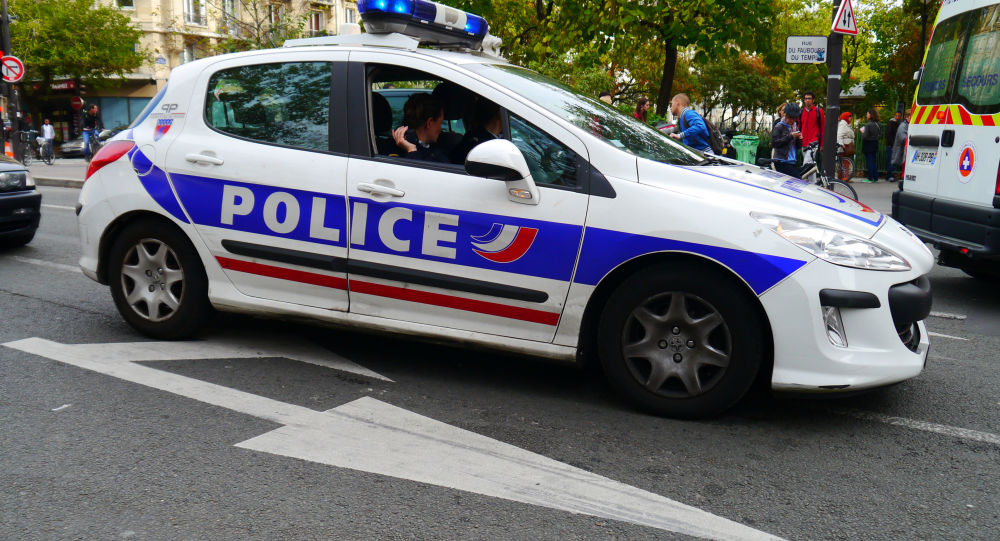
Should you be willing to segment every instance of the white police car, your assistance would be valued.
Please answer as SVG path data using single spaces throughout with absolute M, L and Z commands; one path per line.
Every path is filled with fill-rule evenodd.
M 710 416 L 736 403 L 759 374 L 777 390 L 850 391 L 895 383 L 920 374 L 929 348 L 923 319 L 929 314 L 931 254 L 921 242 L 891 218 L 832 192 L 751 165 L 703 156 L 598 102 L 542 76 L 476 51 L 418 48 L 418 38 L 373 32 L 400 29 L 475 47 L 486 33 L 485 20 L 421 0 L 369 0 L 360 2 L 369 34 L 293 42 L 280 49 L 216 56 L 181 65 L 132 126 L 106 145 L 91 163 L 80 199 L 81 267 L 88 276 L 108 285 L 124 319 L 151 337 L 179 338 L 199 330 L 213 308 L 228 311 L 295 316 L 371 330 L 444 339 L 571 362 L 582 352 L 597 354 L 613 387 L 648 410 L 675 416 Z M 455 128 L 439 137 L 441 147 L 458 144 L 476 106 L 486 101 L 500 107 L 504 137 L 475 146 L 459 165 L 401 158 L 391 138 L 392 111 L 383 93 L 394 88 L 420 88 L 445 102 L 445 119 Z

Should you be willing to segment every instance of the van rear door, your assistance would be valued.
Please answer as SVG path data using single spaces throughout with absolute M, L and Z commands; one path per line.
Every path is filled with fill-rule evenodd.
M 939 159 L 941 171 L 939 176 L 938 195 L 943 199 L 991 208 L 997 180 L 997 171 L 1000 164 L 1000 107 L 1000 3 L 970 12 L 966 24 L 968 37 L 957 65 L 952 101 L 956 103 L 948 112 L 949 125 L 945 126 L 942 135 L 943 156 Z M 950 147 L 943 146 L 953 137 L 953 142 Z M 954 131 L 954 136 L 948 135 L 949 130 Z

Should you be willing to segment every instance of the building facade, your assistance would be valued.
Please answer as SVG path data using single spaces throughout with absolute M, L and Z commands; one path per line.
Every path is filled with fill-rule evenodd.
M 85 99 L 85 108 L 97 103 L 105 128 L 111 128 L 129 124 L 168 79 L 171 69 L 184 63 L 218 53 L 230 39 L 277 36 L 275 46 L 280 46 L 281 28 L 301 29 L 307 36 L 336 34 L 341 23 L 357 23 L 359 18 L 356 2 L 344 0 L 98 0 L 99 4 L 115 8 L 126 14 L 143 33 L 137 48 L 151 54 L 148 63 L 121 79 L 120 83 L 105 89 L 76 88 L 76 80 L 53 83 L 54 96 L 44 104 L 33 104 L 37 116 L 50 118 L 55 125 L 60 139 L 72 138 L 79 134 L 79 111 L 72 108 L 70 99 L 78 93 Z

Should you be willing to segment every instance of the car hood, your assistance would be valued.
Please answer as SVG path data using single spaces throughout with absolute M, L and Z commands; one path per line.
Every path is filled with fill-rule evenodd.
M 680 191 L 699 197 L 722 201 L 746 210 L 779 215 L 818 223 L 870 239 L 887 220 L 884 215 L 864 204 L 809 183 L 768 169 L 763 169 L 749 164 L 681 167 L 640 159 L 638 165 L 639 182 L 671 190 Z M 678 169 L 690 173 L 680 175 Z

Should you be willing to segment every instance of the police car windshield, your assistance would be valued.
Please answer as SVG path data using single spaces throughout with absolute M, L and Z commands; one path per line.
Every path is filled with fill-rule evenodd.
M 623 114 L 601 101 L 581 95 L 559 82 L 527 69 L 509 65 L 471 64 L 468 68 L 506 88 L 510 89 L 567 121 L 603 140 L 615 147 L 640 157 L 660 162 L 682 165 L 697 165 L 703 162 L 704 156 L 694 150 L 674 142 L 651 127 L 633 118 Z

